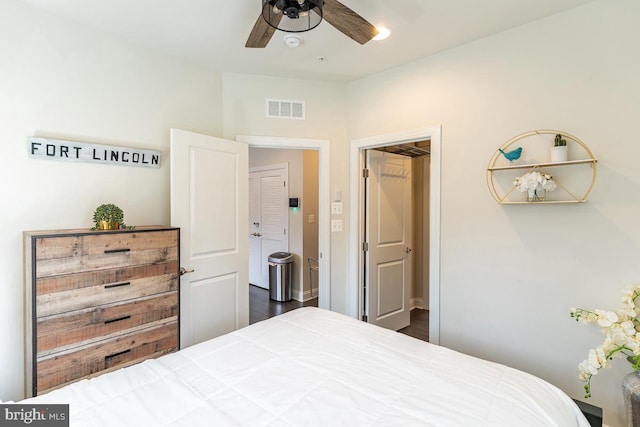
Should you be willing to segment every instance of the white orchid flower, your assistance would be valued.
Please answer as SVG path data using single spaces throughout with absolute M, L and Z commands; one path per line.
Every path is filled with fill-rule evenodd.
M 580 363 L 578 367 L 580 380 L 586 383 L 585 387 L 585 397 L 591 397 L 591 377 L 596 374 L 601 368 L 608 367 L 610 360 L 631 356 L 640 357 L 640 321 L 638 317 L 640 313 L 640 284 L 634 284 L 626 288 L 621 299 L 623 306 L 615 311 L 595 310 L 587 310 L 580 308 L 571 308 L 571 317 L 584 323 L 596 324 L 600 326 L 605 337 L 604 342 L 594 349 L 589 350 L 587 359 Z
M 604 327 L 609 327 L 614 323 L 618 321 L 618 316 L 614 312 L 599 310 L 595 310 L 595 312 L 598 316 L 598 318 L 597 322 L 599 326 Z
M 606 362 L 603 357 L 601 357 L 601 352 L 603 353 L 601 348 L 597 348 L 598 351 L 591 349 L 588 354 L 588 363 L 590 372 L 595 376 L 594 369 L 596 371 L 602 367 Z
M 631 320 L 627 320 L 620 323 L 621 328 L 625 331 L 623 332 L 630 337 L 634 337 L 637 331 L 636 331 L 634 323 Z
M 546 190 L 548 191 L 552 191 L 556 189 L 557 187 L 556 183 L 553 180 L 549 179 L 544 179 L 542 183 L 542 187 Z

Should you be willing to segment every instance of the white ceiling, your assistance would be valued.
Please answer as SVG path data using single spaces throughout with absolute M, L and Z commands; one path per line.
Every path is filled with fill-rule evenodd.
M 343 35 L 326 22 L 322 22 L 316 29 L 301 34 L 304 43 L 296 49 L 285 46 L 283 38 L 286 33 L 277 31 L 268 46 L 263 49 L 248 49 L 243 46 L 260 12 L 262 0 L 22 0 L 40 8 L 119 36 L 134 43 L 223 71 L 334 81 L 349 81 L 406 63 L 464 43 L 520 25 L 587 3 L 593 0 L 340 0 L 374 25 L 388 27 L 393 32 L 386 41 L 372 41 L 362 46 Z

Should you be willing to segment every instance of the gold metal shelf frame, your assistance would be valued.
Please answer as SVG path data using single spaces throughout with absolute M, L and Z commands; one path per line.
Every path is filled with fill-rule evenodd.
M 492 156 L 488 164 L 486 177 L 489 190 L 493 198 L 500 204 L 551 204 L 584 203 L 591 192 L 595 183 L 597 172 L 596 164 L 597 160 L 587 145 L 578 138 L 563 131 L 546 129 L 530 131 L 516 136 L 505 143 L 499 148 L 504 151 L 509 151 L 508 148 L 515 143 L 526 138 L 538 135 L 551 134 L 555 135 L 560 134 L 567 139 L 571 140 L 581 147 L 588 158 L 584 159 L 563 161 L 564 162 L 546 162 L 531 164 L 496 166 L 497 159 L 500 159 L 501 154 L 499 149 Z M 555 179 L 553 181 L 571 197 L 565 200 L 548 200 L 532 202 L 524 201 L 510 201 L 506 199 L 516 190 L 515 184 L 508 192 L 502 195 L 500 191 L 496 188 L 494 173 L 499 171 L 520 170 L 538 171 L 542 173 L 549 173 L 543 168 L 567 167 L 585 164 L 591 164 L 592 170 L 592 175 L 590 184 L 584 193 L 580 196 L 576 195 L 562 184 L 559 180 Z

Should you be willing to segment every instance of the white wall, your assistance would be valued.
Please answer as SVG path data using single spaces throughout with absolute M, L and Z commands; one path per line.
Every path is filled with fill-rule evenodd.
M 205 70 L 124 43 L 119 40 L 35 9 L 13 0 L 0 0 L 0 146 L 2 150 L 0 236 L 0 344 L 0 400 L 23 398 L 23 309 L 22 230 L 90 227 L 93 210 L 101 203 L 112 202 L 123 208 L 127 225 L 169 224 L 169 178 L 168 145 L 169 128 L 174 127 L 215 135 L 221 134 L 221 76 Z M 162 150 L 163 158 L 161 169 L 152 169 L 34 160 L 28 158 L 27 137 L 32 135 Z
M 603 340 L 597 328 L 576 324 L 568 315 L 571 306 L 616 309 L 623 286 L 639 280 L 640 230 L 638 219 L 640 212 L 640 146 L 637 142 L 637 122 L 640 115 L 640 25 L 640 3 L 633 0 L 603 0 L 527 25 L 349 84 L 349 139 L 438 124 L 442 124 L 441 332 L 440 341 L 443 345 L 520 368 L 551 381 L 576 398 L 583 398 L 582 384 L 577 377 L 577 364 Z M 495 149 L 514 136 L 533 129 L 561 129 L 582 139 L 598 157 L 598 180 L 587 204 L 499 206 L 490 196 L 485 181 L 485 168 Z M 605 422 L 612 426 L 625 425 L 620 382 L 631 366 L 619 359 L 611 369 L 594 376 L 592 404 L 604 407 Z

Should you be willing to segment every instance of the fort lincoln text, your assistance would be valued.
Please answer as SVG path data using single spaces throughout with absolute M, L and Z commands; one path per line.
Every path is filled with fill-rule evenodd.
M 70 141 L 59 140 L 46 138 L 29 137 L 29 156 L 33 158 L 66 161 L 86 162 L 108 164 L 115 164 L 128 166 L 159 168 L 161 161 L 161 152 L 154 150 L 150 150 Z

